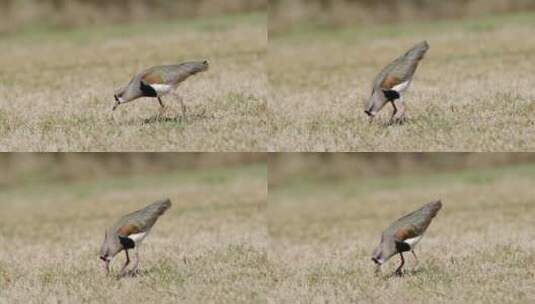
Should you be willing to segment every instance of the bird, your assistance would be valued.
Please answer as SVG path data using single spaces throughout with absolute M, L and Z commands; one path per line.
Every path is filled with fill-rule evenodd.
M 380 243 L 375 249 L 372 254 L 372 260 L 377 266 L 377 270 L 394 255 L 399 254 L 401 259 L 401 264 L 394 273 L 397 275 L 402 276 L 402 268 L 405 262 L 403 252 L 411 251 L 418 264 L 418 259 L 414 251 L 415 247 L 421 239 L 432 220 L 437 214 L 442 207 L 441 199 L 425 204 L 423 207 L 400 218 L 393 223 L 382 233 Z
M 153 226 L 157 220 L 165 211 L 171 207 L 171 201 L 167 198 L 153 203 L 144 208 L 123 216 L 118 221 L 105 231 L 105 236 L 100 251 L 100 258 L 105 264 L 106 274 L 110 273 L 109 265 L 112 259 L 123 250 L 125 251 L 126 261 L 120 272 L 119 277 L 122 277 L 128 273 L 127 268 L 130 262 L 129 249 L 135 249 L 136 257 L 136 263 L 129 273 L 135 273 L 139 265 L 139 254 L 138 250 L 139 246 L 143 240 L 150 232 Z
M 392 124 L 401 124 L 406 121 L 405 114 L 405 106 L 402 95 L 409 87 L 419 63 L 424 57 L 429 48 L 428 41 L 423 41 L 417 44 L 403 55 L 393 61 L 389 64 L 377 75 L 372 84 L 372 93 L 368 100 L 365 112 L 368 116 L 371 123 L 377 114 L 389 101 L 392 105 L 394 110 L 390 122 Z
M 163 109 L 165 106 L 162 101 L 161 97 L 175 90 L 177 86 L 191 76 L 201 72 L 207 71 L 209 67 L 208 60 L 203 61 L 195 61 L 172 65 L 155 66 L 142 71 L 133 76 L 128 84 L 116 90 L 114 96 L 115 102 L 112 111 L 115 111 L 119 105 L 133 101 L 141 97 L 152 97 L 157 99 Z M 181 97 L 179 99 L 182 109 L 182 115 L 185 116 L 186 108 Z

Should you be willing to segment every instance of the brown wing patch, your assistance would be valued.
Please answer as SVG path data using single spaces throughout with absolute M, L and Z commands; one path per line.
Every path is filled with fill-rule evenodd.
M 390 89 L 397 85 L 401 83 L 401 81 L 399 78 L 389 75 L 383 81 L 381 85 L 381 88 L 384 89 Z
M 411 232 L 407 229 L 399 229 L 394 235 L 395 239 L 401 241 L 403 241 L 409 238 L 411 238 Z
M 126 224 L 119 228 L 117 232 L 120 236 L 127 236 L 141 232 L 141 230 L 136 225 L 132 224 Z
M 154 73 L 150 73 L 146 75 L 141 79 L 147 84 L 159 84 L 164 83 L 164 80 L 158 74 Z

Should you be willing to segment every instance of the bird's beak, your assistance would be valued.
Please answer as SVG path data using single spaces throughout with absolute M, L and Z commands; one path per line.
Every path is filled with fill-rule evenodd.
M 373 112 L 369 110 L 365 110 L 364 112 L 368 115 L 369 119 L 369 123 L 372 123 L 374 119 L 375 115 L 375 113 L 373 113 Z
M 116 101 L 112 109 L 112 111 L 115 111 L 116 109 L 120 104 L 119 97 L 118 99 L 117 95 L 114 95 L 115 101 Z
M 383 261 L 380 260 L 374 257 L 371 258 L 374 263 L 379 267 L 383 264 Z
M 103 262 L 104 260 L 105 266 L 106 274 L 109 274 L 110 270 L 109 269 L 110 259 L 107 258 L 103 256 L 101 256 L 100 258 Z

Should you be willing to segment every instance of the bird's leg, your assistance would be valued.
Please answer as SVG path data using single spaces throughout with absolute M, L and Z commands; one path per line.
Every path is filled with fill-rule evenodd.
M 416 265 L 419 265 L 419 261 L 414 251 L 415 250 L 411 250 L 411 251 L 413 255 L 416 260 Z
M 390 121 L 389 125 L 390 124 L 394 124 L 395 122 L 395 117 L 398 112 L 398 108 L 396 107 L 395 100 L 392 100 L 390 101 L 393 107 L 393 111 Z
M 137 247 L 135 248 L 135 252 L 136 260 L 134 266 L 131 270 L 131 273 L 134 274 L 135 274 L 138 268 L 139 264 L 139 248 Z
M 165 105 L 162 100 L 160 96 L 157 96 L 157 99 L 160 105 L 158 116 L 159 117 L 164 115 L 165 111 Z
M 126 258 L 126 262 L 125 263 L 121 269 L 120 271 L 120 275 L 121 277 L 125 275 L 126 273 L 126 269 L 130 262 L 129 253 L 128 255 L 128 251 L 129 250 L 125 249 Z
M 405 115 L 406 107 L 404 102 L 401 98 L 397 100 L 398 104 L 398 110 L 395 116 L 394 117 L 394 122 L 397 124 L 403 124 L 405 121 L 406 120 Z
M 181 107 L 182 111 L 182 118 L 185 119 L 186 117 L 186 112 L 187 110 L 185 105 L 183 101 L 183 99 L 179 94 L 178 97 Z
M 378 274 L 381 272 L 381 266 L 380 265 L 376 265 L 374 273 L 377 275 Z
M 161 99 L 162 98 L 158 96 L 157 98 L 159 103 L 161 107 L 161 108 L 165 108 L 165 106 L 162 101 Z
M 401 270 L 405 262 L 404 259 L 403 255 L 400 251 L 401 262 L 400 266 L 396 269 L 395 274 L 399 276 L 403 275 Z
M 105 265 L 106 275 L 109 275 L 110 271 L 110 267 L 109 266 L 110 262 L 109 261 L 105 261 Z

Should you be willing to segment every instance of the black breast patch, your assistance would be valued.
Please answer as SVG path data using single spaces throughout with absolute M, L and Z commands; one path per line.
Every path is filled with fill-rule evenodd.
M 143 94 L 143 96 L 150 97 L 156 97 L 158 96 L 157 93 L 152 86 L 146 84 L 142 81 L 141 80 L 140 88 Z
M 400 94 L 397 91 L 393 90 L 383 90 L 384 95 L 388 101 L 393 101 L 400 98 Z
M 397 251 L 401 253 L 402 252 L 410 251 L 411 249 L 410 245 L 408 243 L 401 241 L 395 241 L 395 243 Z
M 122 246 L 126 249 L 130 249 L 135 247 L 135 243 L 132 239 L 127 237 L 123 237 L 119 236 L 119 239 Z

